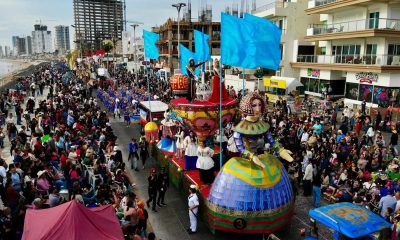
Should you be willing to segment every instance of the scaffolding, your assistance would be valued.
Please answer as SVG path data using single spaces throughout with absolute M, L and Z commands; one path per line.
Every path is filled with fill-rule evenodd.
M 122 39 L 122 34 L 126 20 L 125 10 L 126 10 L 125 0 L 73 0 L 75 37 L 81 49 L 97 50 L 101 48 L 102 42 L 105 40 L 118 41 Z

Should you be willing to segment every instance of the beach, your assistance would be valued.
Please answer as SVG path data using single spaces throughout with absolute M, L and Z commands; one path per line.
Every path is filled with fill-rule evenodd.
M 0 62 L 0 85 L 3 89 L 3 87 L 8 87 L 8 88 L 12 87 L 13 81 L 14 79 L 15 81 L 17 77 L 25 76 L 29 74 L 34 71 L 35 67 L 35 66 L 39 65 L 42 61 L 31 61 L 17 60 L 1 59 Z

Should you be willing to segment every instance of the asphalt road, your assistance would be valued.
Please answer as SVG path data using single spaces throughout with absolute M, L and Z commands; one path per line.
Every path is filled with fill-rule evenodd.
M 267 236 L 257 235 L 225 234 L 212 235 L 211 233 L 202 221 L 199 222 L 198 233 L 190 235 L 185 231 L 189 226 L 189 221 L 187 209 L 187 198 L 177 191 L 172 185 L 167 191 L 166 196 L 166 202 L 167 206 L 157 209 L 158 212 L 149 211 L 149 221 L 158 239 L 167 240 L 212 240 L 216 239 L 221 240 L 240 240 L 244 239 L 253 240 L 260 240 L 267 239 Z M 308 215 L 308 211 L 312 205 L 312 197 L 305 197 L 298 195 L 296 201 L 295 213 L 292 219 L 291 223 L 275 234 L 282 240 L 292 240 L 303 239 L 300 235 L 300 229 L 305 228 L 310 228 L 310 223 Z M 123 122 L 123 118 L 114 120 L 111 113 L 111 122 L 115 133 L 118 138 L 117 143 L 123 153 L 123 157 L 127 167 L 130 167 L 130 163 L 127 162 L 128 154 L 128 144 L 131 138 L 135 137 L 137 140 L 140 136 L 140 128 L 138 124 L 134 124 L 127 128 Z M 147 200 L 148 196 L 147 189 L 147 178 L 149 175 L 149 169 L 156 165 L 154 159 L 149 159 L 145 170 L 141 169 L 141 162 L 139 165 L 140 172 L 128 170 L 135 182 L 139 199 Z M 331 239 L 330 235 L 330 231 L 322 226 L 320 226 L 320 239 Z

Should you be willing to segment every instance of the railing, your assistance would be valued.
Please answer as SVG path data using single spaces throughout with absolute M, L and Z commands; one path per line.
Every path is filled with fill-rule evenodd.
M 259 13 L 264 11 L 268 11 L 272 9 L 279 8 L 284 8 L 286 6 L 287 2 L 283 2 L 282 0 L 281 1 L 277 1 L 261 6 L 257 8 L 253 11 L 251 12 L 254 14 Z
M 309 63 L 332 64 L 353 64 L 374 65 L 381 65 L 400 66 L 400 55 L 389 55 L 367 54 L 363 55 L 355 54 L 349 55 L 298 55 L 297 62 Z
M 329 4 L 335 2 L 339 1 L 337 0 L 313 0 L 315 3 L 316 8 L 318 6 Z
M 325 34 L 329 33 L 357 31 L 371 29 L 383 29 L 400 31 L 400 19 L 386 19 L 382 18 L 378 19 L 374 18 L 369 19 L 357 20 L 354 21 L 344 22 L 330 24 L 313 24 L 309 25 L 309 29 L 313 29 L 312 35 Z

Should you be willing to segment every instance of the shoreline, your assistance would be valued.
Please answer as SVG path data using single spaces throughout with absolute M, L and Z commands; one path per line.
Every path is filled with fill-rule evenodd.
M 46 61 L 31 61 L 25 62 L 24 60 L 6 59 L 0 59 L 0 61 L 9 62 L 13 62 L 20 63 L 21 67 L 7 74 L 0 77 L 0 90 L 4 91 L 7 88 L 13 88 L 16 83 L 15 83 L 18 78 L 26 76 L 32 74 L 37 68 L 38 67 L 44 63 L 46 63 Z

